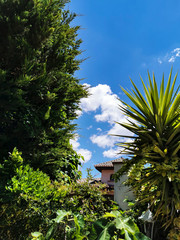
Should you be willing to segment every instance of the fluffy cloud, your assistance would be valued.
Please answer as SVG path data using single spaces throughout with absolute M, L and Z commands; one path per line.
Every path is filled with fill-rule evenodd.
M 101 112 L 100 114 L 95 114 L 95 118 L 97 122 L 101 122 L 99 121 L 106 122 L 112 124 L 117 120 L 119 119 L 119 110 L 118 105 L 121 104 L 119 100 L 117 95 L 112 93 L 110 86 L 109 86 L 105 84 L 100 84 L 95 87 L 90 87 L 88 84 L 89 88 L 88 91 L 89 89 L 90 96 L 81 100 L 81 107 L 84 112 L 96 112 L 99 108 Z
M 108 134 L 113 136 L 114 135 L 118 135 L 129 136 L 133 136 L 132 132 L 131 132 L 125 128 L 120 125 L 121 124 L 115 123 L 112 127 L 108 132 Z M 128 123 L 128 121 L 126 117 L 122 116 L 120 120 L 119 119 L 119 123 Z
M 103 156 L 109 158 L 117 158 L 118 157 L 119 158 L 120 157 L 119 152 L 120 151 L 116 148 L 111 148 L 108 150 L 103 152 Z
M 114 146 L 114 140 L 112 136 L 108 136 L 107 134 L 101 135 L 97 135 L 95 134 L 91 136 L 90 139 L 93 143 L 98 145 L 99 147 L 103 148 L 110 147 Z
M 92 157 L 92 152 L 87 149 L 79 148 L 80 147 L 80 143 L 78 142 L 78 138 L 80 137 L 76 136 L 75 139 L 71 139 L 70 142 L 72 145 L 74 150 L 79 154 L 84 157 L 84 162 L 82 159 L 81 162 L 83 163 L 88 162 Z
M 73 148 L 75 151 L 79 148 L 80 144 L 78 141 L 78 138 L 77 135 L 75 139 L 71 139 L 70 142 L 71 145 L 72 143 Z
M 115 123 L 109 126 L 111 126 L 111 127 L 109 131 L 104 134 L 104 133 L 99 134 L 95 134 L 90 137 L 90 139 L 93 143 L 98 145 L 99 147 L 104 148 L 110 147 L 112 148 L 117 143 L 121 141 L 126 142 L 130 141 L 128 137 L 121 137 L 121 138 L 115 135 L 132 136 L 134 135 L 129 131 L 120 125 L 120 124 Z M 123 123 L 127 123 L 127 118 L 126 118 L 122 116 L 120 122 Z
M 127 130 L 120 125 L 114 122 L 127 123 L 127 119 L 122 113 L 119 108 L 123 104 L 118 100 L 118 96 L 112 92 L 110 87 L 106 84 L 100 84 L 92 88 L 89 84 L 88 86 L 88 90 L 90 94 L 89 98 L 82 99 L 81 103 L 81 107 L 83 112 L 95 112 L 95 118 L 96 122 L 108 122 L 110 127 L 109 131 L 103 132 L 101 128 L 97 128 L 97 133 L 92 135 L 90 138 L 91 142 L 102 148 L 111 148 L 105 151 L 104 151 L 103 155 L 110 158 L 117 157 L 117 151 L 118 153 L 117 147 L 113 148 L 116 143 L 120 141 L 119 137 L 112 135 L 119 135 L 132 136 L 132 133 Z M 128 137 L 127 139 L 121 139 L 121 141 L 128 141 Z M 96 114 L 97 110 L 99 110 L 98 114 Z
M 83 149 L 81 148 L 77 150 L 78 154 L 82 155 L 84 157 L 84 161 L 81 162 L 84 163 L 88 161 L 92 158 L 92 152 L 86 149 Z

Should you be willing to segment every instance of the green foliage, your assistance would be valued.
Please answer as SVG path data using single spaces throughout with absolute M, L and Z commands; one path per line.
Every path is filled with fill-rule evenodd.
M 39 170 L 35 170 L 24 162 L 19 152 L 15 149 L 6 162 L 6 166 L 11 166 L 14 171 L 14 175 L 8 182 L 4 190 L 10 197 L 9 199 L 3 198 L 0 203 L 2 211 L 0 214 L 0 233 L 2 238 L 15 239 L 26 239 L 32 231 L 31 239 L 43 240 L 62 239 L 78 239 L 76 240 L 90 239 L 94 240 L 99 239 L 113 239 L 117 236 L 120 237 L 124 236 L 127 239 L 137 240 L 141 239 L 148 240 L 139 231 L 137 225 L 128 217 L 118 211 L 114 211 L 104 214 L 112 209 L 113 203 L 109 200 L 105 199 L 103 195 L 105 192 L 103 183 L 90 184 L 91 176 L 90 170 L 86 181 L 72 182 L 69 176 L 64 174 L 63 172 L 59 172 L 58 176 L 59 180 L 51 181 L 48 175 Z M 2 173 L 6 173 L 1 166 Z M 57 210 L 61 207 L 62 210 Z M 57 214 L 55 219 L 55 214 Z
M 89 234 L 84 231 L 84 220 L 82 216 L 73 214 L 72 213 L 71 211 L 58 210 L 57 212 L 57 216 L 56 218 L 52 220 L 52 224 L 51 226 L 45 235 L 44 237 L 43 234 L 39 232 L 35 232 L 31 233 L 31 235 L 32 237 L 28 239 L 37 240 L 53 240 L 54 238 L 57 239 L 57 238 L 57 234 L 59 238 L 58 239 L 68 239 L 83 240 L 87 239 L 86 235 Z
M 121 170 L 117 173 L 116 177 L 118 178 L 125 172 L 129 172 L 129 177 L 128 184 L 133 187 L 136 193 L 138 202 L 143 206 L 149 204 L 155 218 L 161 220 L 161 225 L 164 224 L 168 227 L 172 224 L 174 218 L 178 216 L 178 210 L 180 207 L 179 191 L 180 191 L 180 139 L 180 113 L 178 109 L 180 105 L 180 100 L 179 87 L 175 91 L 176 75 L 171 85 L 171 72 L 165 89 L 164 84 L 164 77 L 163 77 L 159 91 L 153 74 L 153 82 L 148 74 L 149 85 L 146 86 L 142 80 L 144 91 L 145 99 L 138 89 L 138 87 L 132 82 L 134 89 L 130 91 L 123 90 L 134 105 L 130 105 L 122 101 L 125 106 L 120 108 L 128 118 L 129 124 L 120 124 L 134 134 L 133 141 L 119 145 L 124 148 L 124 153 L 129 155 L 132 158 L 127 160 Z
M 5 180 L 3 186 L 2 190 L 0 194 L 1 195 L 3 196 L 3 192 L 10 192 L 14 193 L 18 196 L 20 193 L 22 198 L 28 201 L 28 200 L 39 201 L 43 199 L 44 201 L 48 201 L 48 197 L 52 196 L 53 190 L 54 188 L 48 175 L 37 169 L 38 170 L 34 170 L 28 165 L 24 165 L 23 160 L 22 156 L 21 158 L 22 153 L 18 152 L 19 151 L 15 148 L 12 153 L 7 160 L 5 160 L 3 165 L 1 165 L 0 173 L 4 180 Z
M 57 214 L 58 215 L 53 221 L 53 223 L 44 238 L 40 232 L 35 232 L 31 234 L 33 238 L 30 239 L 45 240 L 52 240 L 54 236 L 56 236 L 58 230 L 58 226 L 62 226 L 65 230 L 62 229 L 61 239 L 72 239 L 81 240 L 85 239 L 94 240 L 104 240 L 121 239 L 123 238 L 119 238 L 124 236 L 124 240 L 151 240 L 140 232 L 137 226 L 129 217 L 125 216 L 119 211 L 114 211 L 107 213 L 100 219 L 94 222 L 92 226 L 89 227 L 90 232 L 84 230 L 84 221 L 82 216 L 80 217 L 72 214 L 72 212 L 63 211 L 58 209 Z
M 17 168 L 21 166 L 23 162 L 23 160 L 21 156 L 23 154 L 20 152 L 18 152 L 17 148 L 14 148 L 12 153 L 9 154 L 9 156 L 8 160 L 4 160 L 3 164 L 0 165 L 0 167 L 1 177 L 2 175 L 4 180 L 5 179 L 6 181 L 12 177 L 15 173 Z
M 16 174 L 16 170 L 23 164 L 23 160 L 21 156 L 22 153 L 20 152 L 18 152 L 17 148 L 14 148 L 12 153 L 9 154 L 9 158 L 6 160 L 4 160 L 3 164 L 0 164 L 0 174 L 1 178 L 0 183 L 0 200 L 4 201 L 5 200 L 9 199 L 10 195 L 6 190 L 6 187 L 9 182 L 10 182 L 12 177 Z
M 83 231 L 87 231 L 92 222 L 104 214 L 105 212 L 110 210 L 113 204 L 110 200 L 108 200 L 103 196 L 104 192 L 104 185 L 101 184 L 91 185 L 88 180 L 84 182 L 72 180 L 70 177 L 62 172 L 59 172 L 57 178 L 59 180 L 51 181 L 48 175 L 37 169 L 35 170 L 27 164 L 25 164 L 19 152 L 15 148 L 14 151 L 1 167 L 0 172 L 2 179 L 6 179 L 3 186 L 1 186 L 0 199 L 0 206 L 2 210 L 0 213 L 0 236 L 5 239 L 7 235 L 9 239 L 25 239 L 29 233 L 37 230 L 45 234 L 52 224 L 52 219 L 54 218 L 55 214 L 59 208 L 64 209 L 64 212 L 69 212 L 74 216 L 73 219 L 75 225 L 83 225 Z M 60 235 L 64 226 L 63 224 L 56 235 L 56 239 L 61 239 Z M 57 222 L 61 220 L 62 213 L 61 211 L 56 220 Z M 67 234 L 75 234 L 73 231 L 73 226 Z M 11 177 L 9 174 L 11 168 Z
M 16 168 L 16 174 L 11 180 L 11 186 L 8 187 L 8 190 L 12 191 L 16 193 L 21 193 L 21 196 L 25 199 L 33 199 L 34 201 L 38 201 L 42 199 L 45 201 L 48 201 L 48 197 L 52 194 L 53 186 L 50 179 L 46 174 L 41 171 L 37 170 L 34 170 L 28 165 L 24 166 L 20 166 L 17 170 Z
M 179 218 L 175 218 L 173 222 L 173 227 L 169 233 L 168 236 L 168 240 L 179 240 L 180 232 L 180 216 Z
M 65 182 L 65 186 L 62 182 L 59 187 L 63 188 L 64 192 L 66 192 L 64 196 L 61 196 L 60 202 L 62 203 L 62 208 L 77 213 L 81 213 L 84 217 L 85 220 L 87 224 L 95 220 L 100 216 L 111 209 L 113 205 L 113 202 L 109 199 L 104 196 L 106 192 L 105 189 L 105 185 L 100 183 L 92 184 L 91 185 L 87 178 L 86 182 L 80 180 L 77 182 L 72 181 L 68 184 L 69 183 Z
M 37 232 L 33 232 L 35 233 L 31 233 L 32 236 L 32 240 L 36 240 L 34 239 L 39 240 L 43 240 L 44 238 L 42 234 L 43 233 Z
M 58 210 L 57 212 L 57 216 L 54 220 L 53 218 L 53 223 L 51 227 L 48 231 L 45 237 L 46 240 L 52 239 L 52 237 L 56 234 L 59 229 L 58 230 L 58 225 L 62 226 L 64 228 L 61 234 L 61 239 L 74 239 L 79 240 L 86 239 L 85 233 L 86 234 L 84 227 L 84 220 L 82 216 L 76 214 L 72 214 L 72 212 L 70 211 Z
M 119 211 L 115 210 L 117 211 L 111 211 L 110 213 L 106 213 L 103 217 L 102 219 L 96 221 L 93 225 L 91 233 L 89 237 L 90 240 L 106 240 L 117 239 L 117 237 L 124 237 L 125 240 L 141 240 L 139 239 L 145 240 L 149 240 L 149 238 L 139 232 L 139 228 L 137 226 L 129 217 L 125 216 Z M 116 238 L 112 238 L 115 237 L 116 235 Z
M 80 163 L 79 158 L 68 141 L 72 137 L 75 126 L 72 120 L 77 118 L 76 111 L 81 98 L 86 96 L 87 92 L 74 75 L 75 71 L 79 69 L 79 65 L 81 61 L 77 57 L 81 52 L 79 49 L 81 41 L 77 37 L 78 26 L 72 27 L 69 25 L 76 15 L 69 12 L 70 11 L 63 10 L 66 0 L 54 0 L 50 1 L 38 0 L 30 0 L 26 1 L 22 0 L 0 0 L 0 27 L 1 31 L 0 42 L 0 118 L 0 164 L 7 158 L 9 153 L 16 147 L 21 151 L 25 160 L 31 167 L 40 169 L 47 173 L 54 179 L 58 168 L 72 176 Z
M 51 216 L 52 212 L 47 210 L 47 207 L 50 207 L 50 203 L 54 193 L 55 188 L 52 184 L 50 179 L 48 175 L 38 170 L 34 170 L 28 165 L 24 165 L 24 163 L 20 153 L 15 148 L 8 158 L 1 167 L 0 172 L 1 176 L 4 181 L 1 181 L 0 204 L 1 209 L 0 216 L 0 233 L 2 238 L 13 239 L 24 239 L 24 237 L 38 225 L 44 227 L 48 225 L 45 216 Z

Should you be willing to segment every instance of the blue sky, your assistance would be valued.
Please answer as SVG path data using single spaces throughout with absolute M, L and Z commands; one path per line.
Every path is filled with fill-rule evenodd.
M 81 46 L 82 54 L 81 58 L 88 58 L 81 65 L 81 69 L 76 73 L 79 78 L 83 79 L 82 83 L 87 85 L 91 94 L 88 99 L 82 99 L 81 105 L 82 111 L 77 123 L 78 125 L 77 138 L 72 141 L 75 150 L 84 156 L 85 160 L 82 168 L 83 178 L 87 175 L 85 169 L 91 167 L 95 176 L 100 177 L 99 172 L 95 170 L 93 166 L 98 163 L 111 160 L 122 156 L 117 154 L 119 150 L 115 144 L 119 141 L 124 141 L 128 139 L 119 139 L 108 134 L 131 134 L 114 122 L 123 122 L 127 121 L 118 108 L 118 104 L 121 104 L 117 98 L 128 101 L 121 89 L 121 86 L 127 89 L 131 89 L 130 76 L 141 90 L 140 74 L 145 81 L 147 78 L 147 71 L 155 74 L 157 82 L 161 81 L 163 71 L 166 79 L 173 65 L 173 76 L 179 71 L 180 61 L 180 32 L 179 28 L 180 18 L 180 1 L 176 0 L 172 1 L 168 0 L 150 0 L 112 0 L 111 2 L 107 0 L 73 0 L 67 6 L 71 12 L 74 12 L 80 15 L 73 21 L 73 25 L 80 25 L 81 29 L 78 37 L 84 41 Z M 180 75 L 177 82 L 180 83 Z

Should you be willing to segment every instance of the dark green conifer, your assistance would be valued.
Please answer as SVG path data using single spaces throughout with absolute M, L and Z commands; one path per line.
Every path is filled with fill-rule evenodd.
M 0 0 L 0 160 L 1 164 L 8 157 L 8 153 L 13 151 L 14 146 L 21 152 L 23 157 L 29 164 L 35 168 L 39 168 L 54 177 L 57 169 L 63 170 L 70 174 L 76 169 L 79 163 L 79 159 L 69 143 L 69 140 L 72 136 L 75 126 L 72 121 L 77 118 L 76 110 L 80 109 L 78 105 L 81 98 L 88 94 L 74 74 L 79 68 L 80 61 L 77 57 L 81 52 L 79 49 L 81 41 L 77 37 L 78 26 L 72 27 L 70 24 L 76 15 L 64 10 L 66 0 Z

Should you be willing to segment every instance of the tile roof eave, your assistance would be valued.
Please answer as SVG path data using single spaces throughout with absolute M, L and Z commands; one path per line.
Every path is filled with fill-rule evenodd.
M 94 165 L 94 167 L 98 170 L 104 168 L 112 168 L 113 170 L 113 164 L 118 163 L 123 163 L 124 158 L 119 158 L 114 160 L 113 160 L 101 163 Z

